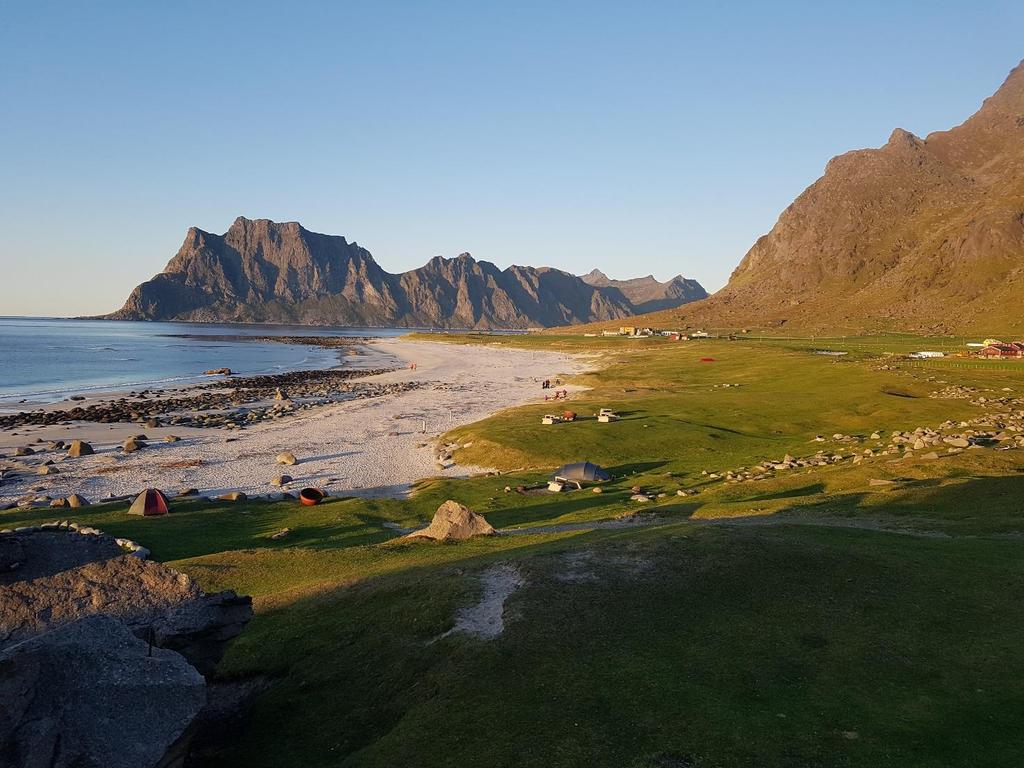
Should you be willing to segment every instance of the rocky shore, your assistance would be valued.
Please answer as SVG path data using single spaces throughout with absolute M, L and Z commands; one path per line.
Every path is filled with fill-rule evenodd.
M 234 377 L 174 390 L 143 390 L 105 401 L 68 408 L 43 408 L 0 416 L 0 429 L 13 429 L 26 426 L 66 426 L 73 422 L 110 423 L 134 423 L 150 428 L 173 426 L 235 429 L 258 422 L 283 418 L 320 406 L 349 400 L 385 396 L 407 391 L 419 385 L 415 382 L 371 383 L 357 380 L 386 373 L 393 369 L 380 368 L 360 370 L 318 370 L 246 377 Z

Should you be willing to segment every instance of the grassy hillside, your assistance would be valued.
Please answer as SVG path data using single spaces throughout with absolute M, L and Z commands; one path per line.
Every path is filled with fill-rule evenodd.
M 582 415 L 617 407 L 622 421 L 541 426 L 542 405 L 516 409 L 454 432 L 458 460 L 518 470 L 498 477 L 424 481 L 410 500 L 335 499 L 323 505 L 181 503 L 165 518 L 129 518 L 123 506 L 76 509 L 78 520 L 139 541 L 211 589 L 232 588 L 255 596 L 257 617 L 231 648 L 218 673 L 225 680 L 257 678 L 271 683 L 240 727 L 204 755 L 204 766 L 291 766 L 1011 766 L 1024 751 L 1024 668 L 1018 653 L 1024 622 L 1023 454 L 1012 439 L 960 452 L 915 450 L 883 455 L 892 431 L 977 419 L 1014 405 L 971 404 L 1024 393 L 1024 365 L 959 366 L 955 360 L 908 364 L 884 354 L 936 346 L 915 338 L 852 339 L 845 358 L 816 356 L 805 341 L 692 343 L 544 337 L 493 338 L 489 342 L 568 349 L 594 355 L 594 371 L 573 381 L 592 388 L 568 404 Z M 448 632 L 459 610 L 481 599 L 480 575 L 497 562 L 515 565 L 525 582 L 505 603 L 506 631 L 491 641 Z M 458 544 L 409 543 L 384 524 L 415 527 L 449 497 L 482 512 L 504 535 Z M 604 463 L 616 476 L 600 495 L 586 490 L 556 495 L 504 491 L 541 482 L 555 464 L 585 458 Z M 837 463 L 767 472 L 761 480 L 729 480 L 727 475 L 772 459 L 813 455 L 844 455 Z M 54 518 L 45 510 L 0 512 L 3 526 Z M 931 397 L 953 385 L 976 390 L 964 400 Z M 632 485 L 659 497 L 644 505 L 630 500 Z M 293 533 L 281 542 L 267 537 L 285 526 Z

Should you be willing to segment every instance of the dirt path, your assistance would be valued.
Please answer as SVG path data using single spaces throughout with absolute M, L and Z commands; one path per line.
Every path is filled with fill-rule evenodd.
M 482 572 L 480 579 L 483 590 L 479 601 L 460 610 L 456 615 L 454 627 L 442 635 L 438 639 L 457 633 L 469 635 L 484 640 L 492 639 L 501 635 L 505 628 L 504 617 L 504 608 L 506 600 L 526 582 L 515 563 L 499 563 L 488 568 Z

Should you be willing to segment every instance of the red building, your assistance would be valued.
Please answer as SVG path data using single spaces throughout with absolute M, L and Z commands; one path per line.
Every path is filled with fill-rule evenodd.
M 1005 343 L 994 344 L 984 347 L 979 353 L 982 357 L 991 358 L 1020 358 L 1024 357 L 1024 342 L 1011 342 Z

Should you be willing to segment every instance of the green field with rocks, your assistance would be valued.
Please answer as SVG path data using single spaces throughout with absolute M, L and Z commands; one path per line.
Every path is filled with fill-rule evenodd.
M 123 503 L 60 510 L 59 516 L 137 541 L 211 590 L 231 589 L 255 597 L 256 617 L 230 648 L 216 674 L 222 682 L 248 682 L 259 690 L 247 714 L 203 750 L 202 766 L 584 766 L 679 768 L 751 766 L 1010 766 L 1024 753 L 1024 666 L 1018 654 L 1024 623 L 1024 365 L 955 358 L 911 362 L 903 356 L 914 349 L 962 349 L 959 340 L 906 337 L 710 340 L 699 342 L 533 335 L 508 337 L 450 336 L 450 342 L 539 347 L 590 355 L 591 370 L 566 382 L 588 388 L 563 401 L 511 409 L 445 435 L 457 464 L 493 467 L 500 472 L 466 479 L 424 479 L 407 500 L 336 498 L 312 508 L 295 503 L 174 501 L 174 514 L 156 518 L 128 517 Z M 449 498 L 483 515 L 499 534 L 443 544 L 405 538 Z M 586 459 L 611 471 L 610 483 L 554 494 L 544 488 L 555 466 Z M 53 509 L 19 509 L 0 513 L 0 528 L 55 520 Z M 541 425 L 542 415 L 575 411 L 573 422 Z M 594 418 L 603 407 L 621 417 L 607 424 Z

